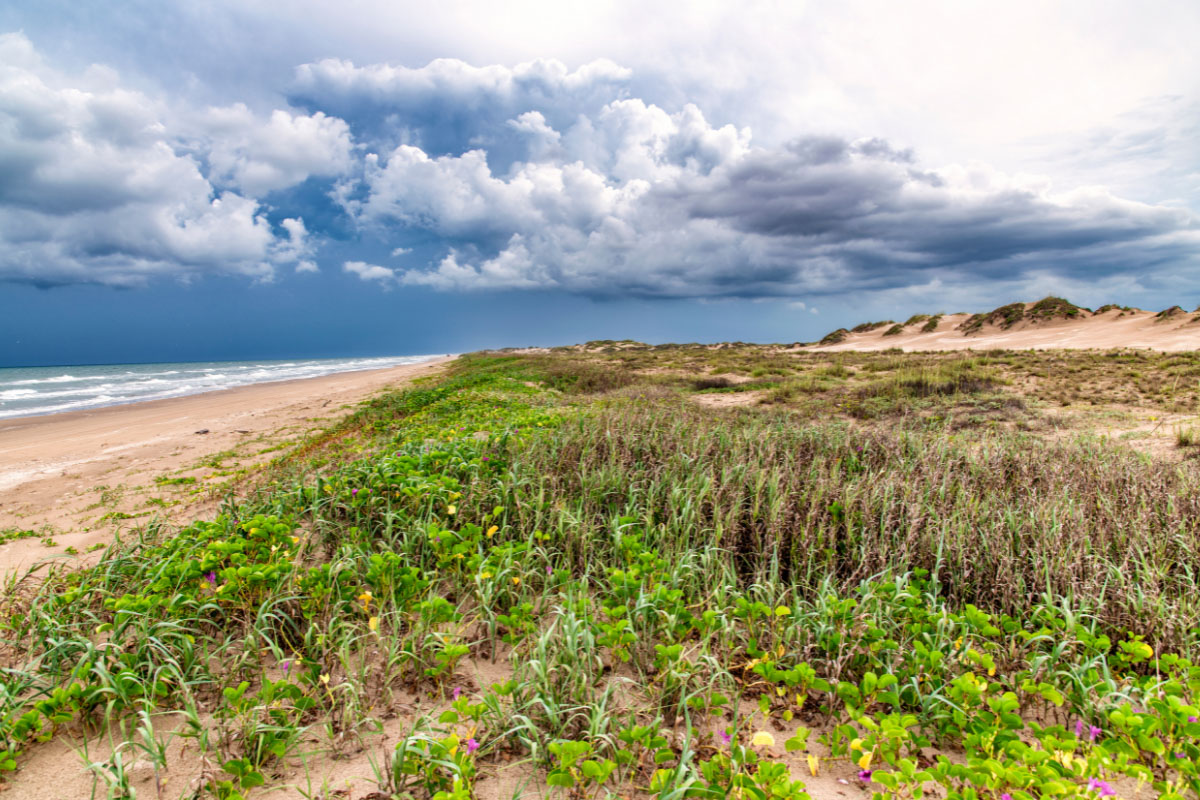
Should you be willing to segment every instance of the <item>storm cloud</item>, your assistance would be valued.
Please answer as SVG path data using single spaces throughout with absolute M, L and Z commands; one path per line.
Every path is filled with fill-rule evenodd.
M 415 67 L 325 59 L 298 65 L 280 108 L 239 103 L 198 107 L 130 87 L 104 66 L 71 75 L 46 64 L 23 35 L 0 37 L 0 279 L 48 286 L 87 282 L 131 286 L 154 280 L 227 272 L 263 282 L 320 268 L 326 230 L 313 230 L 290 204 L 298 186 L 344 222 L 334 272 L 388 289 L 422 285 L 444 291 L 555 290 L 594 297 L 791 298 L 937 283 L 946 287 L 1046 273 L 1071 281 L 1101 280 L 1128 270 L 1188 272 L 1200 268 L 1200 224 L 1187 206 L 1131 201 L 1101 187 L 1056 186 L 1044 177 L 1007 174 L 984 163 L 926 164 L 916 149 L 863 130 L 861 138 L 799 131 L 781 142 L 759 142 L 748 125 L 711 121 L 698 104 L 664 105 L 636 95 L 633 70 L 601 59 L 571 69 L 552 59 L 486 67 L 446 58 Z
M 1050 271 L 1075 280 L 1099 279 L 1129 268 L 1195 262 L 1200 246 L 1196 216 L 1184 209 L 1127 201 L 1099 188 L 1058 190 L 1042 178 L 1006 175 L 983 164 L 926 167 L 913 151 L 876 137 L 803 136 L 776 147 L 755 146 L 749 129 L 712 125 L 694 104 L 672 112 L 636 98 L 605 99 L 613 71 L 600 71 L 599 90 L 581 78 L 567 81 L 565 67 L 539 68 L 560 80 L 539 82 L 537 93 L 514 89 L 530 68 L 473 72 L 456 65 L 452 94 L 482 109 L 464 152 L 435 154 L 411 142 L 365 156 L 361 178 L 345 185 L 345 209 L 365 231 L 400 244 L 408 231 L 432 234 L 446 242 L 446 254 L 426 268 L 404 270 L 399 281 L 449 290 L 552 288 L 596 296 L 699 297 L 770 297 L 837 293 L 855 289 L 887 289 L 933 280 L 951 284 Z M 446 82 L 447 66 L 439 62 L 392 81 L 390 71 L 338 64 L 334 74 L 355 103 L 395 109 L 410 106 Z M 522 157 L 497 162 L 480 143 L 520 135 Z M 411 141 L 449 142 L 460 134 L 457 120 L 416 130 Z M 330 65 L 314 65 L 297 73 L 306 87 Z
M 347 133 L 322 116 L 300 117 L 281 112 L 263 121 L 242 108 L 206 110 L 201 124 L 189 125 L 189 116 L 146 94 L 123 87 L 118 76 L 98 66 L 81 75 L 66 75 L 48 67 L 23 35 L 0 36 L 0 279 L 46 286 L 88 282 L 135 287 L 157 277 L 187 278 L 208 273 L 230 273 L 268 281 L 280 265 L 311 272 L 313 247 L 301 218 L 284 217 L 273 226 L 256 195 L 303 180 L 312 170 L 336 172 L 346 165 Z M 197 154 L 194 144 L 223 126 L 229 134 Z M 296 147 L 299 138 L 325 138 L 317 152 Z

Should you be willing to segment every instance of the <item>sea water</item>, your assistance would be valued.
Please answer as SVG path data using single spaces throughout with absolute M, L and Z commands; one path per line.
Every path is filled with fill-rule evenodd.
M 38 415 L 189 395 L 251 384 L 313 377 L 335 373 L 375 369 L 423 362 L 439 357 L 434 355 L 304 360 L 247 361 L 0 368 L 0 419 L 30 415 Z

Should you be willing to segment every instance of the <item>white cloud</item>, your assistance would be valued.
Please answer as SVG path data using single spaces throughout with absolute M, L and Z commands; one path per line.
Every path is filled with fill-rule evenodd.
M 213 179 L 232 184 L 251 196 L 259 196 L 300 183 L 311 176 L 338 176 L 351 167 L 352 142 L 348 125 L 342 120 L 319 111 L 307 116 L 277 109 L 265 121 L 239 103 L 229 107 L 208 109 L 199 119 L 197 125 L 203 132 Z
M 431 232 L 448 243 L 448 253 L 427 269 L 406 269 L 398 280 L 448 290 L 552 288 L 594 295 L 773 297 L 880 290 L 945 274 L 948 280 L 977 281 L 1049 268 L 1096 278 L 1125 267 L 1135 252 L 1143 263 L 1175 260 L 1195 266 L 1200 244 L 1195 216 L 1183 210 L 1132 202 L 1095 187 L 1058 192 L 1044 176 L 1007 175 L 979 162 L 922 170 L 912 152 L 876 138 L 852 141 L 830 136 L 797 139 L 783 147 L 752 147 L 749 130 L 712 126 L 692 104 L 673 114 L 636 98 L 611 101 L 582 113 L 562 132 L 550 128 L 541 112 L 522 112 L 503 125 L 535 140 L 528 158 L 496 170 L 483 148 L 434 157 L 413 144 L 401 144 L 385 156 L 368 155 L 359 191 L 346 193 L 345 208 L 368 230 L 388 238 L 397 229 Z
M 278 263 L 294 263 L 296 273 L 314 273 L 319 272 L 318 266 L 312 259 L 315 249 L 310 239 L 302 218 L 286 218 L 280 223 L 287 235 L 287 240 L 276 240 L 273 252 L 273 262 Z
M 187 276 L 203 273 L 234 273 L 269 281 L 277 264 L 296 262 L 306 270 L 311 263 L 303 225 L 299 220 L 284 222 L 286 238 L 278 240 L 256 200 L 229 191 L 216 191 L 193 156 L 177 150 L 168 125 L 172 112 L 150 96 L 123 88 L 112 71 L 96 67 L 79 76 L 64 75 L 47 67 L 23 35 L 0 35 L 0 278 L 44 285 L 85 282 L 132 286 L 162 275 Z
M 357 275 L 361 280 L 369 282 L 373 281 L 385 286 L 391 285 L 396 279 L 396 274 L 394 270 L 381 266 L 358 261 L 348 261 L 343 264 L 343 272 Z

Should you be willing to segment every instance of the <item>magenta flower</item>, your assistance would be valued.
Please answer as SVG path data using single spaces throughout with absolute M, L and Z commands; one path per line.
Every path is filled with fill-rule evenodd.
M 285 677 L 289 673 L 292 661 L 286 660 L 281 664 Z
M 215 587 L 217 580 L 217 576 L 215 571 L 211 571 L 204 577 L 211 586 Z
M 482 457 L 482 461 L 486 462 L 490 460 L 490 457 L 485 455 L 485 456 Z
M 358 491 L 358 489 L 356 488 L 352 490 L 352 496 L 353 496 L 357 495 Z
M 1084 727 L 1084 723 L 1082 719 L 1077 719 L 1075 726 L 1075 734 L 1077 738 L 1081 737 L 1083 732 Z
M 1089 728 L 1089 742 L 1095 742 L 1099 735 L 1103 732 L 1101 728 L 1091 725 Z
M 1090 778 L 1088 784 L 1088 790 L 1098 792 L 1101 798 L 1107 797 L 1115 795 L 1115 792 L 1109 783 L 1103 780 L 1096 778 Z
M 873 771 L 868 769 L 864 769 L 858 773 L 858 777 L 861 781 L 866 782 L 870 782 L 873 772 Z
M 723 742 L 727 745 L 731 743 L 732 739 L 732 735 L 725 731 L 721 731 L 720 736 Z
M 1194 723 L 1198 721 L 1197 717 L 1195 716 L 1189 716 L 1188 718 L 1188 722 L 1190 723 Z
M 467 753 L 470 754 L 474 753 L 479 747 L 479 744 L 476 739 L 472 737 L 467 740 L 466 745 Z
M 1010 793 L 1005 792 L 1001 794 L 999 800 L 1013 800 L 1013 799 Z
M 458 700 L 462 693 L 462 688 L 456 686 L 453 690 L 452 695 L 454 700 Z
M 548 564 L 546 567 L 546 573 L 547 577 L 552 576 L 552 567 Z

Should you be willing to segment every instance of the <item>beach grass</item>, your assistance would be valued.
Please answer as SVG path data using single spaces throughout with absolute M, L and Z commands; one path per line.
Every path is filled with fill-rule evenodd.
M 355 763 L 373 798 L 614 797 L 786 799 L 868 793 L 881 797 L 1030 798 L 1131 796 L 1198 797 L 1200 667 L 1191 663 L 1200 642 L 1200 474 L 1193 459 L 1146 455 L 1096 427 L 1098 408 L 1117 414 L 1196 413 L 1200 357 L 1136 353 L 826 354 L 798 348 L 601 343 L 540 353 L 483 353 L 460 358 L 440 377 L 373 400 L 253 474 L 216 517 L 177 528 L 154 524 L 113 543 L 95 566 L 10 576 L 0 604 L 0 778 L 19 790 L 25 768 L 53 740 L 108 741 L 81 759 L 102 797 L 147 796 L 147 771 L 159 793 L 225 799 L 263 796 L 273 786 L 327 798 L 337 787 L 312 783 L 322 764 Z

